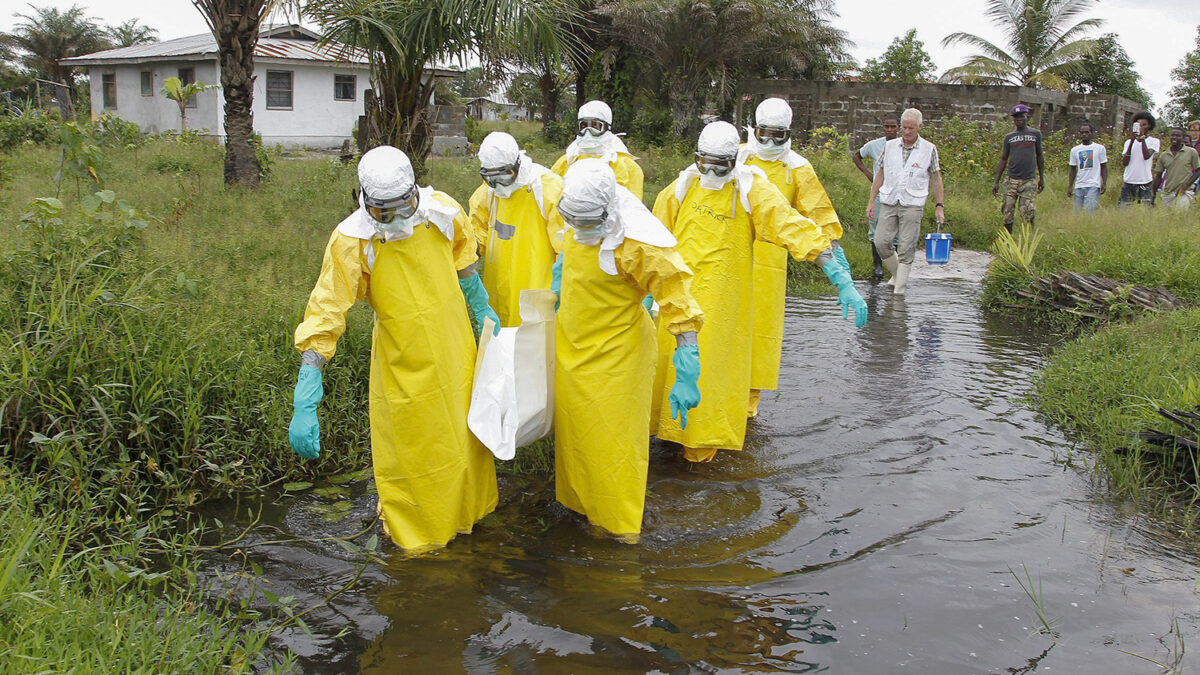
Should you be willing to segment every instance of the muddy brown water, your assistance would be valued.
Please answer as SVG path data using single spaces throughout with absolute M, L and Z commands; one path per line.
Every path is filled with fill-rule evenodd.
M 1035 331 L 983 313 L 978 306 L 980 259 L 955 252 L 957 268 L 918 268 L 906 300 L 893 299 L 887 286 L 860 284 L 872 318 L 861 331 L 842 319 L 832 299 L 789 299 L 780 391 L 766 394 L 742 454 L 721 453 L 711 465 L 689 466 L 671 446 L 653 444 L 644 535 L 636 547 L 597 537 L 575 516 L 553 503 L 553 483 L 503 478 L 501 509 L 443 551 L 411 559 L 384 545 L 381 562 L 367 563 L 358 584 L 305 616 L 309 632 L 294 626 L 275 635 L 270 648 L 293 654 L 303 672 L 597 673 L 601 672 L 1060 673 L 1154 673 L 1179 661 L 1176 625 L 1187 648 L 1200 643 L 1200 553 L 1130 504 L 1108 500 L 1101 484 L 1076 467 L 1080 452 L 1022 402 L 1048 343 Z M 345 536 L 370 524 L 374 509 L 370 481 L 357 481 L 347 497 L 306 491 L 223 505 L 213 511 L 234 534 L 261 509 L 261 524 L 237 545 L 264 572 L 255 582 L 255 604 L 266 607 L 259 590 L 294 598 L 298 609 L 316 604 L 354 578 L 360 558 L 321 537 Z M 245 583 L 219 579 L 241 565 L 226 549 L 204 559 L 207 577 L 247 593 Z M 1055 634 L 1039 632 L 1038 603 Z M 1036 604 L 1017 581 L 1032 588 Z

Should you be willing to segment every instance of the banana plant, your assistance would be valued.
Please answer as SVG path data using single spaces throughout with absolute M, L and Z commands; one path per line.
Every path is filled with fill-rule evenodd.
M 165 78 L 162 92 L 164 96 L 176 102 L 179 108 L 181 120 L 181 131 L 186 131 L 186 104 L 192 97 L 201 92 L 210 89 L 219 88 L 219 85 L 209 85 L 198 81 L 184 85 L 180 79 L 175 77 Z

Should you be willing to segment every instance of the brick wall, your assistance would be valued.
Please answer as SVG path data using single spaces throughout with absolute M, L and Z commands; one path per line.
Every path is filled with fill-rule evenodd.
M 789 101 L 793 109 L 793 132 L 802 137 L 813 128 L 829 126 L 844 134 L 852 134 L 853 142 L 860 143 L 879 136 L 882 117 L 889 112 L 899 115 L 905 108 L 914 107 L 922 111 L 925 125 L 938 125 L 944 118 L 955 117 L 981 123 L 1000 121 L 1007 123 L 1008 110 L 1019 101 L 1032 108 L 1031 125 L 1047 134 L 1063 128 L 1072 128 L 1086 119 L 1099 127 L 1128 127 L 1132 116 L 1139 108 L 1135 102 L 1118 96 L 1059 92 L 1013 86 L 998 86 L 779 80 L 750 80 L 741 84 L 742 98 L 736 113 L 740 124 L 751 124 L 754 109 L 763 98 L 777 96 Z

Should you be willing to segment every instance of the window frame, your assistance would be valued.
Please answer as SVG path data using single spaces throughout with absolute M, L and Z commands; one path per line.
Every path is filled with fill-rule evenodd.
M 196 81 L 195 68 L 190 66 L 186 67 L 178 67 L 177 74 L 182 86 L 185 86 Z M 191 108 L 193 109 L 198 107 L 197 100 L 197 96 L 194 95 L 185 102 L 185 108 Z M 184 77 L 184 72 L 188 73 L 188 77 Z
M 102 82 L 102 108 L 105 110 L 114 110 L 118 109 L 117 85 L 116 80 L 116 72 L 110 73 L 102 73 L 101 84 Z M 111 101 L 110 103 L 109 88 L 111 84 Z
M 344 74 L 334 73 L 334 101 L 347 101 L 352 102 L 357 100 L 357 74 Z M 338 78 L 349 78 L 350 97 L 338 97 L 338 91 L 339 84 L 345 86 L 347 82 L 338 82 Z
M 295 98 L 295 84 L 294 71 L 274 70 L 267 70 L 264 83 L 265 107 L 268 110 L 294 110 Z M 271 100 L 271 94 L 272 90 L 271 81 L 271 77 L 273 74 L 277 75 L 282 74 L 286 74 L 288 78 L 288 87 L 287 89 L 289 102 L 288 106 L 272 105 Z M 277 92 L 279 88 L 275 88 Z
M 141 93 L 142 97 L 151 97 L 154 95 L 153 76 L 153 70 L 139 70 Z

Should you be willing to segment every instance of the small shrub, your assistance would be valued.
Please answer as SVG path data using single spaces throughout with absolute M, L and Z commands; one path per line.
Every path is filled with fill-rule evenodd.
M 106 147 L 123 148 L 137 148 L 143 144 L 144 138 L 137 124 L 105 112 L 92 123 L 91 127 L 93 136 L 98 144 Z
M 150 161 L 150 168 L 160 174 L 169 175 L 197 174 L 198 170 L 194 162 L 191 158 L 174 155 L 167 155 L 165 154 L 156 156 Z
M 27 142 L 39 145 L 53 145 L 58 139 L 58 131 L 59 121 L 57 117 L 49 115 L 35 109 L 27 109 L 22 114 L 18 115 L 0 117 L 0 151 L 9 151 L 18 146 Z

